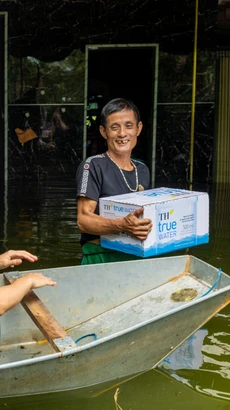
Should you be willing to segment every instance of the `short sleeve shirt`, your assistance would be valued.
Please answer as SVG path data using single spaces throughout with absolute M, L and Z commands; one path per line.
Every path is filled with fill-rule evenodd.
M 97 202 L 95 213 L 99 215 L 99 198 L 129 193 L 131 192 L 130 187 L 135 191 L 137 182 L 135 170 L 130 171 L 122 170 L 123 176 L 118 166 L 105 154 L 102 154 L 94 156 L 88 158 L 79 165 L 76 176 L 77 188 L 77 197 L 86 197 Z M 144 190 L 149 189 L 150 185 L 150 175 L 148 167 L 140 161 L 131 159 L 137 167 L 138 185 L 141 184 Z M 82 244 L 89 240 L 99 238 L 99 236 L 86 234 L 82 234 L 81 239 Z

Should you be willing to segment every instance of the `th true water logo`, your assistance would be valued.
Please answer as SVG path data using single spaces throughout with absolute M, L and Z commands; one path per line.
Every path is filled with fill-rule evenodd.
M 173 217 L 174 211 L 172 208 L 172 210 L 165 212 L 159 214 L 158 230 L 158 234 L 159 240 L 161 240 L 169 238 L 175 238 L 177 235 L 177 222 L 176 222 Z
M 111 204 L 103 204 L 104 210 L 107 211 L 112 211 L 120 213 L 125 213 L 127 214 L 135 210 L 136 208 L 119 205 Z

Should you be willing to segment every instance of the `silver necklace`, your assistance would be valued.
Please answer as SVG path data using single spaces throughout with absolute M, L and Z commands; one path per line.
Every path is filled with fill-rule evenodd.
M 126 185 L 131 192 L 135 192 L 139 189 L 140 190 L 142 189 L 140 189 L 142 186 L 138 184 L 138 173 L 137 168 L 133 161 L 131 159 L 130 161 L 133 167 L 134 167 L 136 180 L 136 188 L 134 189 L 132 189 L 128 183 L 128 182 L 122 170 L 118 164 L 112 159 L 108 152 L 107 151 L 107 155 L 112 162 L 117 166 L 120 171 L 121 174 Z

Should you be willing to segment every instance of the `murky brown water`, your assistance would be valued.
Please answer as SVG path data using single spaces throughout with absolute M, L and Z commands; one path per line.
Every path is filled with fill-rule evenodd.
M 221 312 L 196 334 L 196 338 L 183 345 L 169 361 L 164 363 L 164 368 L 160 368 L 146 372 L 120 384 L 119 388 L 118 403 L 122 408 L 117 407 L 114 398 L 114 394 L 118 386 L 103 385 L 77 392 L 69 392 L 30 397 L 0 400 L 0 408 L 13 409 L 76 410 L 95 410 L 100 409 L 113 410 L 148 410 L 152 409 L 163 410 L 205 410 L 230 410 L 230 306 Z M 68 266 L 80 264 L 81 256 L 81 250 L 79 246 L 79 234 L 76 224 L 76 203 L 74 182 L 68 185 L 64 182 L 58 181 L 56 183 L 39 185 L 31 183 L 23 187 L 14 187 L 9 193 L 4 212 L 4 220 L 3 233 L 1 237 L 1 251 L 8 249 L 27 249 L 39 256 L 39 261 L 32 267 L 36 269 L 63 266 Z M 209 244 L 190 249 L 190 253 L 206 261 L 230 274 L 230 187 L 212 188 L 210 212 L 210 240 Z M 31 270 L 31 264 L 25 262 L 21 270 Z

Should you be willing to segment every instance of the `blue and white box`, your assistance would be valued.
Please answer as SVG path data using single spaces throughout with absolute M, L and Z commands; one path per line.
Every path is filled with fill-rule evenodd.
M 100 243 L 102 247 L 136 255 L 144 258 L 178 250 L 203 244 L 208 243 L 209 239 L 209 197 L 207 193 L 163 187 L 127 194 L 100 198 L 99 206 L 101 216 L 112 219 L 124 217 L 132 211 L 144 207 L 143 218 L 151 218 L 153 226 L 146 240 L 142 241 L 132 237 L 125 233 L 102 235 Z

